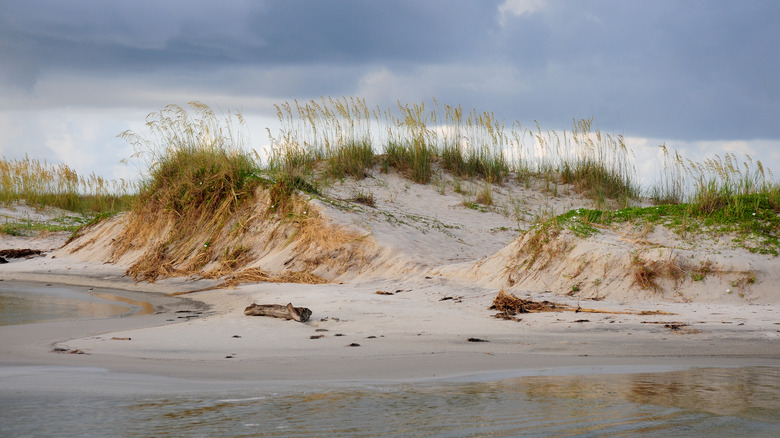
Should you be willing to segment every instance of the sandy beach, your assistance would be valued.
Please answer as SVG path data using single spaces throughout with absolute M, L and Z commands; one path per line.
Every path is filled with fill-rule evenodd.
M 46 251 L 43 256 L 17 260 L 0 266 L 0 285 L 44 289 L 48 283 L 98 289 L 155 305 L 156 313 L 145 315 L 0 327 L 0 366 L 45 365 L 104 368 L 110 371 L 215 381 L 399 381 L 556 373 L 579 373 L 671 367 L 780 365 L 780 318 L 775 296 L 768 292 L 748 292 L 740 302 L 728 293 L 680 303 L 679 295 L 666 296 L 634 290 L 616 290 L 604 298 L 575 296 L 557 291 L 520 286 L 509 289 L 516 296 L 537 301 L 548 300 L 583 310 L 518 314 L 514 320 L 497 319 L 489 308 L 502 285 L 492 277 L 474 282 L 476 266 L 486 266 L 511 240 L 502 227 L 508 220 L 503 215 L 458 208 L 445 196 L 438 195 L 428 198 L 447 203 L 440 211 L 454 210 L 458 215 L 431 219 L 474 225 L 438 233 L 421 226 L 376 221 L 371 231 L 383 250 L 371 266 L 386 266 L 384 271 L 349 272 L 326 284 L 258 283 L 204 290 L 219 285 L 219 281 L 184 276 L 137 283 L 125 275 L 127 264 L 98 262 L 99 247 L 73 252 L 61 247 L 66 236 L 56 233 L 41 237 L 2 241 L 2 247 L 35 247 Z M 291 304 L 312 309 L 310 321 L 303 323 L 275 318 L 245 316 L 242 311 L 252 303 Z M 403 203 L 399 198 L 421 199 L 428 186 L 419 186 L 406 193 L 396 193 L 393 209 L 437 211 L 427 204 Z M 333 221 L 370 223 L 373 210 L 366 216 L 332 213 Z M 477 264 L 457 260 L 470 246 L 480 253 Z M 57 354 L 54 350 L 84 352 L 80 354 Z
M 730 366 L 779 365 L 777 315 L 773 306 L 697 305 L 655 305 L 631 306 L 631 310 L 674 310 L 677 315 L 609 315 L 573 313 L 527 314 L 520 323 L 489 319 L 489 297 L 463 295 L 463 302 L 440 301 L 435 285 L 417 299 L 400 296 L 377 296 L 370 287 L 296 286 L 296 292 L 286 285 L 265 285 L 197 293 L 198 302 L 168 298 L 162 293 L 129 293 L 136 299 L 145 299 L 162 309 L 157 315 L 2 327 L 2 365 L 50 365 L 106 368 L 111 371 L 209 380 L 372 381 L 434 379 L 486 373 L 509 376 L 526 373 L 549 373 L 576 367 L 593 371 L 615 367 L 634 367 L 639 371 L 655 366 Z M 308 323 L 242 315 L 243 304 L 258 301 L 278 301 L 283 295 L 293 302 L 305 302 L 317 310 Z M 670 320 L 687 322 L 700 333 L 677 333 L 661 324 L 650 324 Z M 177 311 L 206 311 L 181 323 Z M 52 349 L 82 350 L 85 354 L 53 354 Z M 599 303 L 602 310 L 623 310 L 627 307 Z M 468 342 L 469 338 L 478 338 L 489 342 Z M 46 287 L 42 284 L 28 283 L 28 287 Z M 468 306 L 469 300 L 483 305 Z

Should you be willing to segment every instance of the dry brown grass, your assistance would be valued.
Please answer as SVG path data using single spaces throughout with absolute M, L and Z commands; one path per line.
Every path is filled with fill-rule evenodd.
M 256 202 L 245 201 L 237 208 L 226 202 L 217 207 L 231 210 L 231 212 L 195 211 L 189 216 L 179 216 L 153 203 L 139 210 L 130 212 L 124 232 L 113 243 L 112 261 L 116 261 L 127 253 L 141 251 L 140 255 L 126 272 L 137 281 L 154 281 L 158 278 L 196 274 L 200 274 L 203 268 L 212 263 L 217 263 L 222 270 L 229 271 L 239 269 L 247 264 L 251 258 L 250 250 L 242 244 L 248 233 L 247 223 L 251 222 L 255 210 Z
M 519 313 L 525 313 L 549 311 L 573 310 L 570 306 L 562 305 L 557 303 L 546 301 L 537 302 L 530 300 L 524 300 L 515 296 L 507 292 L 502 288 L 494 299 L 490 309 L 501 311 L 509 315 L 513 315 Z
M 237 267 L 231 253 L 227 248 L 237 246 L 241 236 L 228 237 L 226 228 L 228 224 L 211 221 L 204 213 L 188 219 L 176 218 L 173 214 L 150 208 L 140 212 L 133 212 L 125 231 L 114 243 L 112 260 L 116 260 L 128 252 L 136 250 L 143 252 L 126 272 L 137 281 L 154 281 L 159 277 L 165 277 L 197 273 L 207 264 L 213 260 L 218 261 L 226 254 L 230 259 L 224 261 L 228 264 L 232 263 Z
M 689 270 L 688 266 L 679 260 L 676 255 L 670 254 L 666 257 L 659 260 L 647 260 L 642 258 L 639 253 L 635 253 L 632 260 L 633 276 L 632 285 L 636 285 L 641 289 L 651 290 L 655 292 L 663 292 L 663 287 L 657 282 L 664 278 L 671 279 L 678 286 L 685 278 L 686 274 Z
M 510 287 L 516 284 L 523 272 L 543 270 L 555 260 L 561 259 L 566 252 L 573 249 L 568 239 L 561 236 L 562 230 L 555 221 L 548 221 L 525 233 L 519 248 L 508 268 L 509 275 L 508 279 Z
M 264 256 L 291 247 L 291 256 L 284 268 L 287 272 L 268 274 L 261 270 L 246 271 L 238 282 L 255 281 L 314 283 L 325 281 L 322 277 L 312 274 L 315 269 L 338 275 L 352 269 L 361 269 L 366 258 L 367 241 L 365 237 L 329 223 L 317 209 L 296 193 L 292 193 L 283 210 L 269 211 L 272 204 L 271 188 L 260 187 L 256 188 L 254 198 L 243 203 L 224 221 L 209 220 L 207 213 L 186 220 L 169 212 L 156 210 L 151 207 L 128 213 L 123 232 L 113 243 L 112 262 L 130 254 L 134 260 L 126 273 L 137 281 L 150 281 L 173 276 L 197 275 L 206 278 L 230 277 Z
M 242 283 L 255 283 L 262 282 L 285 283 L 310 284 L 327 284 L 328 280 L 309 272 L 295 271 L 273 274 L 258 268 L 249 268 L 242 271 L 230 275 L 221 283 L 220 287 L 233 287 Z M 206 275 L 214 275 L 210 278 L 217 278 L 224 275 L 220 271 Z
M 303 270 L 307 271 L 322 267 L 334 271 L 337 275 L 352 270 L 359 270 L 368 262 L 369 252 L 366 250 L 372 246 L 367 236 L 330 224 L 318 214 L 308 217 L 298 223 L 298 233 L 291 239 L 295 239 L 294 260 Z

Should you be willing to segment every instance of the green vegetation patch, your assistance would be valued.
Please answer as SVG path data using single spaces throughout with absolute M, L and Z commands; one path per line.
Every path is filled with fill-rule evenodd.
M 613 211 L 607 210 L 575 209 L 551 219 L 558 227 L 570 229 L 580 237 L 588 237 L 598 232 L 594 225 L 608 226 L 617 223 L 631 222 L 636 223 L 662 224 L 679 233 L 692 233 L 696 234 L 708 231 L 722 233 L 736 233 L 735 243 L 755 253 L 776 255 L 780 254 L 780 198 L 776 189 L 769 192 L 725 197 L 717 201 L 718 208 L 710 208 L 697 203 L 666 205 L 647 207 L 632 207 Z
M 80 224 L 60 224 L 45 222 L 36 222 L 23 220 L 19 222 L 7 222 L 1 225 L 0 226 L 0 234 L 5 234 L 13 236 L 22 236 L 27 237 L 34 236 L 42 232 L 74 231 L 80 227 Z

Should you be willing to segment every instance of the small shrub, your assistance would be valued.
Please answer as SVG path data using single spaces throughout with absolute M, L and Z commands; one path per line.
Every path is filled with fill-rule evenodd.
M 657 273 L 653 268 L 651 263 L 646 263 L 636 258 L 633 263 L 634 267 L 633 280 L 632 284 L 639 286 L 642 289 L 651 289 L 655 291 L 662 290 L 655 280 Z
M 691 276 L 693 281 L 703 281 L 707 276 L 709 274 L 713 271 L 713 264 L 711 260 L 707 260 L 700 263 L 700 264 L 696 269 L 691 272 Z
M 673 280 L 677 284 L 684 280 L 685 270 L 680 262 L 678 261 L 676 256 L 671 255 L 664 260 L 643 260 L 637 252 L 633 254 L 632 264 L 634 271 L 632 285 L 636 285 L 642 289 L 648 289 L 658 292 L 664 289 L 656 282 L 661 278 L 668 278 Z
M 375 201 L 374 194 L 371 192 L 366 193 L 359 191 L 356 195 L 351 198 L 351 201 L 372 207 L 375 207 Z

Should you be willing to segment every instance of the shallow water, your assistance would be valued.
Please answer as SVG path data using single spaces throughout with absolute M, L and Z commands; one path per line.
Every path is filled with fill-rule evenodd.
M 150 313 L 154 313 L 154 306 L 149 303 L 134 300 L 108 293 L 77 286 L 34 284 L 11 284 L 0 283 L 0 326 L 90 318 L 102 318 Z
M 146 376 L 114 375 L 97 370 L 49 369 L 28 372 L 22 367 L 0 369 L 0 424 L 4 436 L 296 436 L 324 437 L 341 436 L 433 436 L 456 437 L 483 436 L 686 436 L 715 437 L 748 436 L 780 436 L 780 368 L 772 367 L 687 369 L 678 372 L 525 377 L 486 382 L 440 382 L 393 384 L 293 384 L 274 388 L 258 384 L 211 386 L 161 380 L 148 381 Z M 47 380 L 70 383 L 53 391 L 45 390 Z M 24 379 L 37 382 L 29 387 Z
M 487 436 L 695 436 L 706 437 L 757 436 L 780 437 L 780 367 L 700 368 L 661 372 L 626 373 L 625 368 L 613 369 L 613 374 L 594 374 L 597 370 L 573 370 L 572 375 L 528 375 L 512 378 L 486 374 L 447 381 L 391 384 L 339 383 L 196 382 L 141 375 L 112 373 L 96 368 L 12 366 L 0 368 L 0 436 L 196 436 L 297 436 L 320 437 L 343 436 L 433 436 L 456 437 Z M 84 288 L 52 286 L 15 290 L 0 283 L 0 325 L 67 319 L 115 316 L 154 312 L 152 305 Z M 561 374 L 557 368 L 537 374 Z

